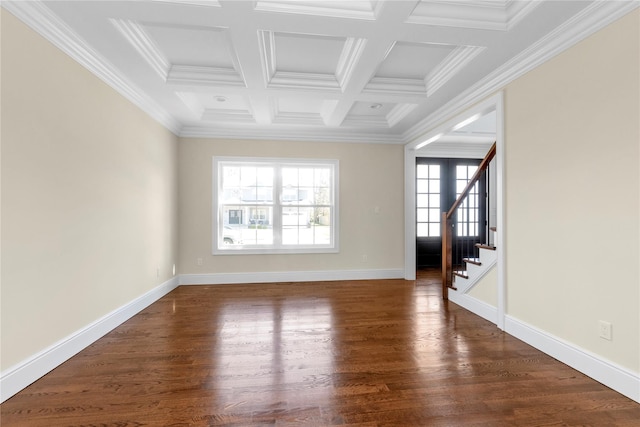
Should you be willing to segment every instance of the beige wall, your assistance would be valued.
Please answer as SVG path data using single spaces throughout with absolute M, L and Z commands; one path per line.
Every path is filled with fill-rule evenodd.
M 353 270 L 365 269 L 402 269 L 404 264 L 403 173 L 403 146 L 395 145 L 223 140 L 182 138 L 179 147 L 179 161 L 180 273 L 212 273 Z M 212 255 L 212 156 L 249 156 L 338 159 L 340 163 L 340 254 L 269 255 Z M 196 266 L 196 258 L 203 258 L 203 266 Z M 361 260 L 366 253 L 367 263 Z M 379 206 L 379 214 L 374 213 Z
M 640 11 L 637 10 L 507 86 L 505 92 L 506 246 L 507 314 L 632 370 L 640 372 L 640 111 L 640 33 Z M 597 323 L 600 319 L 613 323 L 613 341 L 607 341 L 598 337 Z
M 177 138 L 86 70 L 5 11 L 2 15 L 2 166 L 2 241 L 2 307 L 2 370 L 20 362 L 143 294 L 171 277 L 173 265 L 177 260 Z
M 493 266 L 473 287 L 468 293 L 468 295 L 475 298 L 493 307 L 497 307 L 498 303 L 498 280 L 497 267 Z

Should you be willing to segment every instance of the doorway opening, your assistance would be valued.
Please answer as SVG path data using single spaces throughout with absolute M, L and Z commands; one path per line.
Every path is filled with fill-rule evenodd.
M 415 280 L 417 268 L 424 262 L 435 264 L 436 258 L 429 261 L 419 260 L 418 250 L 419 244 L 418 230 L 419 222 L 427 223 L 426 227 L 435 230 L 436 225 L 431 225 L 431 210 L 436 207 L 426 206 L 427 220 L 423 221 L 425 212 L 418 213 L 417 165 L 425 159 L 475 159 L 483 159 L 492 144 L 496 142 L 496 155 L 492 173 L 494 177 L 493 182 L 489 182 L 493 199 L 488 206 L 485 220 L 494 228 L 503 231 L 496 234 L 490 233 L 485 238 L 497 247 L 497 314 L 496 323 L 499 328 L 504 329 L 505 298 L 505 279 L 503 209 L 504 143 L 503 120 L 503 93 L 499 92 L 495 95 L 444 122 L 434 125 L 429 132 L 405 146 L 405 280 Z M 451 206 L 440 206 L 441 212 Z M 475 226 L 467 223 L 468 230 Z M 420 222 L 417 215 L 422 215 Z

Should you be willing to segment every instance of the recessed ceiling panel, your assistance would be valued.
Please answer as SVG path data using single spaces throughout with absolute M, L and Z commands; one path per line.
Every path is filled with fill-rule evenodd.
M 222 68 L 234 68 L 234 61 L 224 29 L 150 24 L 144 24 L 144 28 L 170 63 L 174 64 L 215 67 Z
M 542 1 L 485 0 L 421 0 L 418 4 L 409 18 L 407 22 L 414 23 L 444 26 L 500 30 L 506 31 L 515 25 Z
M 375 74 L 375 77 L 417 79 L 423 79 L 451 53 L 455 48 L 455 46 L 440 44 L 418 43 L 406 43 L 398 42 L 393 47 Z
M 335 75 L 339 59 L 345 42 L 344 38 L 329 37 L 325 36 L 281 33 L 275 33 L 276 63 L 276 71 L 308 73 Z

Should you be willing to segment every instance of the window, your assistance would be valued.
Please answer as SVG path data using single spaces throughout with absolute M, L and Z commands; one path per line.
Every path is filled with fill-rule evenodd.
M 338 160 L 278 159 L 235 157 L 214 157 L 213 170 L 214 179 L 213 254 L 338 252 L 337 232 L 338 206 L 337 202 L 338 174 Z
M 440 165 L 436 164 L 418 164 L 416 171 L 416 191 L 417 189 L 416 201 L 417 237 L 440 237 L 441 229 L 440 223 L 441 219 L 440 199 L 441 201 Z

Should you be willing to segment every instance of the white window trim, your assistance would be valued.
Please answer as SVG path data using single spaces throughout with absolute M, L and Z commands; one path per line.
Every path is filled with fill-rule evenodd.
M 331 159 L 270 158 L 266 157 L 222 156 L 214 156 L 212 160 L 212 255 L 292 254 L 333 253 L 339 253 L 339 160 Z M 219 204 L 219 186 L 221 170 L 219 164 L 224 162 L 255 163 L 280 167 L 284 165 L 313 165 L 322 166 L 331 165 L 333 169 L 332 186 L 333 200 L 331 220 L 332 234 L 332 245 L 284 245 L 280 246 L 270 245 L 258 246 L 254 245 L 248 246 L 227 246 L 221 245 L 218 239 L 223 223 L 222 210 Z M 276 194 L 274 201 L 274 216 L 280 213 L 281 205 Z M 274 180 L 274 186 L 278 187 L 281 179 L 278 175 Z

